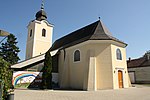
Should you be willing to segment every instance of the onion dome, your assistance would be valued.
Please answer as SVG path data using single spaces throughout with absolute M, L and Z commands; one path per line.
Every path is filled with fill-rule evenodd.
M 36 20 L 40 21 L 48 19 L 47 18 L 46 12 L 42 9 L 36 13 Z
M 47 15 L 45 11 L 44 10 L 44 4 L 42 0 L 41 9 L 41 10 L 37 12 L 35 18 L 36 16 L 36 20 L 40 21 L 45 20 L 47 19 Z

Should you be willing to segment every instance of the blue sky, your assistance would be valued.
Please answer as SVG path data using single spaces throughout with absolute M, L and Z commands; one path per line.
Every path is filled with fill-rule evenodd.
M 127 57 L 136 58 L 142 56 L 146 51 L 150 50 L 150 44 L 149 46 L 150 41 L 149 36 L 150 38 L 150 0 L 45 0 L 45 4 L 44 7 L 48 17 L 48 21 L 54 25 L 53 41 L 63 36 L 84 26 L 94 22 L 98 20 L 98 17 L 101 17 L 101 20 L 114 36 L 128 44 L 127 49 Z M 40 10 L 41 2 L 41 0 L 1 0 L 0 2 L 1 6 L 0 7 L 1 11 L 0 18 L 0 29 L 2 29 L 14 34 L 18 39 L 18 45 L 21 51 L 19 55 L 22 61 L 25 57 L 25 53 L 27 34 L 27 26 L 29 22 L 30 21 L 36 18 L 35 17 L 36 12 Z

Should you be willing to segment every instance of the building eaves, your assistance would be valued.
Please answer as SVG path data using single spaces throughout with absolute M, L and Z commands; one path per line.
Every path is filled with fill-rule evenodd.
M 60 49 L 72 46 L 88 40 L 112 40 L 126 45 L 127 47 L 127 44 L 112 36 L 112 35 L 100 20 L 99 20 L 95 22 L 82 28 L 67 35 L 55 41 L 51 48 L 50 47 L 50 51 L 57 50 L 55 49 Z
M 50 49 L 51 51 L 55 50 L 59 48 L 61 48 L 67 45 L 67 46 L 71 45 L 75 43 L 79 43 L 76 41 L 83 41 L 88 39 L 86 38 L 90 38 L 90 37 L 94 32 L 97 26 L 99 21 L 95 22 L 78 30 L 71 33 L 55 41 Z

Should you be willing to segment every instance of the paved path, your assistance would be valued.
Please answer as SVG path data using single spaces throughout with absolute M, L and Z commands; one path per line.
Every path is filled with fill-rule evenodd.
M 144 87 L 142 88 L 131 88 L 127 89 L 113 90 L 106 90 L 92 91 L 70 91 L 52 90 L 44 90 L 46 91 L 38 90 L 15 90 L 15 100 L 150 100 L 150 87 Z

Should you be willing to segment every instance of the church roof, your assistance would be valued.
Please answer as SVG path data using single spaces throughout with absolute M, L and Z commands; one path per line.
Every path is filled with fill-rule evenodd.
M 82 28 L 71 33 L 55 41 L 50 49 L 52 51 L 58 49 L 69 47 L 82 42 L 89 40 L 112 40 L 122 43 L 126 45 L 125 43 L 114 37 L 112 35 L 100 20 L 99 20 L 95 22 Z

